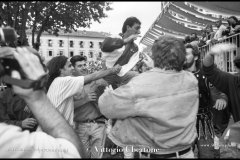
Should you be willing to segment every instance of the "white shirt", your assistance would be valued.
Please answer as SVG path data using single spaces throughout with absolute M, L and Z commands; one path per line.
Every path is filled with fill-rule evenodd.
M 31 133 L 28 131 L 23 131 L 20 127 L 12 125 L 8 125 L 4 123 L 0 123 L 0 157 L 3 158 L 81 158 L 79 153 L 76 148 L 72 143 L 65 139 L 61 138 L 55 138 L 49 135 L 44 132 L 35 132 Z
M 80 95 L 82 93 L 84 84 L 84 77 L 82 76 L 74 77 L 68 76 L 66 77 L 59 77 L 55 78 L 50 87 L 47 93 L 48 98 L 49 98 L 52 103 L 64 117 L 69 123 L 72 127 L 74 125 L 73 121 L 74 113 L 74 101 L 73 97 L 76 95 Z

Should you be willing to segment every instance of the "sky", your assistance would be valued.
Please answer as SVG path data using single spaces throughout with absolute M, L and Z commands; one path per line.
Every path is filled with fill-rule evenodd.
M 132 2 L 126 1 L 124 2 L 112 2 L 111 7 L 113 10 L 108 11 L 104 12 L 108 15 L 108 17 L 101 19 L 100 18 L 101 23 L 95 22 L 93 22 L 90 28 L 84 28 L 84 30 L 91 31 L 107 32 L 113 35 L 117 35 L 121 32 L 123 23 L 128 17 L 133 16 L 137 17 L 141 22 L 141 36 L 143 36 L 139 38 L 135 41 L 138 45 L 140 50 L 146 46 L 141 44 L 139 45 L 141 38 L 143 37 L 148 30 L 159 15 L 161 11 L 161 2 L 150 2 L 139 1 Z

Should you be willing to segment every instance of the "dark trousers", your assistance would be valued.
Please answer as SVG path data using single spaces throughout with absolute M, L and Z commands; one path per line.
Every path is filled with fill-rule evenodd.
M 214 140 L 212 136 L 210 135 L 209 130 L 206 130 L 206 137 L 202 136 L 198 139 L 197 138 L 194 147 L 195 145 L 197 146 L 198 154 L 198 158 L 220 158 L 220 149 L 214 149 Z M 201 130 L 200 131 L 201 133 Z
M 214 129 L 216 136 L 221 137 L 225 130 L 228 126 L 228 125 L 230 118 L 230 113 L 228 108 L 226 108 L 222 110 L 218 110 L 214 108 L 212 109 L 213 117 L 213 121 Z

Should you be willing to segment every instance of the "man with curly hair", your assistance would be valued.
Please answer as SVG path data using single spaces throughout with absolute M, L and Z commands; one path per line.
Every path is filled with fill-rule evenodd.
M 198 86 L 197 81 L 192 73 L 183 70 L 183 65 L 185 60 L 186 52 L 183 41 L 174 37 L 166 36 L 162 36 L 154 42 L 152 49 L 152 53 L 154 64 L 154 68 L 138 75 L 133 78 L 125 85 L 123 85 L 114 90 L 110 87 L 106 88 L 104 93 L 99 97 L 99 107 L 102 114 L 108 118 L 117 119 L 115 124 L 109 134 L 109 138 L 117 145 L 130 152 L 139 152 L 140 157 L 161 158 L 194 158 L 194 155 L 191 146 L 197 136 L 196 127 L 196 117 L 198 109 L 198 105 L 199 101 L 198 96 Z

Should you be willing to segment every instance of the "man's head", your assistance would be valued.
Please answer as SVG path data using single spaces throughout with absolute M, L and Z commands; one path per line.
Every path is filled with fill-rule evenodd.
M 234 16 L 232 16 L 228 18 L 227 21 L 230 27 L 231 26 L 234 28 L 236 25 L 238 21 L 238 19 Z
M 74 75 L 78 76 L 82 75 L 81 76 L 87 75 L 88 73 L 88 71 L 86 65 L 87 61 L 86 57 L 78 55 L 74 55 L 76 56 L 73 56 L 70 60 L 74 68 Z
M 135 17 L 130 17 L 126 19 L 123 25 L 122 30 L 122 34 L 125 35 L 126 38 L 133 34 L 140 34 L 141 22 Z
M 197 40 L 197 38 L 198 38 L 196 33 L 191 33 L 190 40 L 193 41 Z
M 186 36 L 184 40 L 185 45 L 186 43 L 190 43 L 191 41 L 191 37 L 190 36 Z
M 47 67 L 49 71 L 49 75 L 52 76 L 56 77 L 55 78 L 59 76 L 71 76 L 72 74 L 73 67 L 72 66 L 70 62 L 67 57 L 63 56 L 58 56 L 53 58 L 48 62 Z
M 221 28 L 220 27 L 222 24 L 222 20 L 221 19 L 217 21 L 216 20 L 215 24 L 217 28 Z
M 155 41 L 152 47 L 152 53 L 154 64 L 154 66 L 163 69 L 168 70 L 172 70 L 181 71 L 185 60 L 186 52 L 183 41 L 180 39 L 170 36 L 161 36 L 159 39 L 155 40 Z
M 211 24 L 207 24 L 205 28 L 205 29 L 207 33 L 208 34 L 214 31 L 213 30 L 213 29 Z
M 47 67 L 49 71 L 49 78 L 47 86 L 47 91 L 54 79 L 60 76 L 71 76 L 72 74 L 73 67 L 72 66 L 69 60 L 66 56 L 58 56 L 53 58 L 47 63 Z
M 197 70 L 198 68 L 199 67 L 197 62 L 198 62 L 199 59 L 200 61 L 200 56 L 199 52 L 198 47 L 189 43 L 185 45 L 186 51 L 186 60 L 184 64 L 184 69 L 187 69 L 193 66 L 194 65 L 196 65 Z

